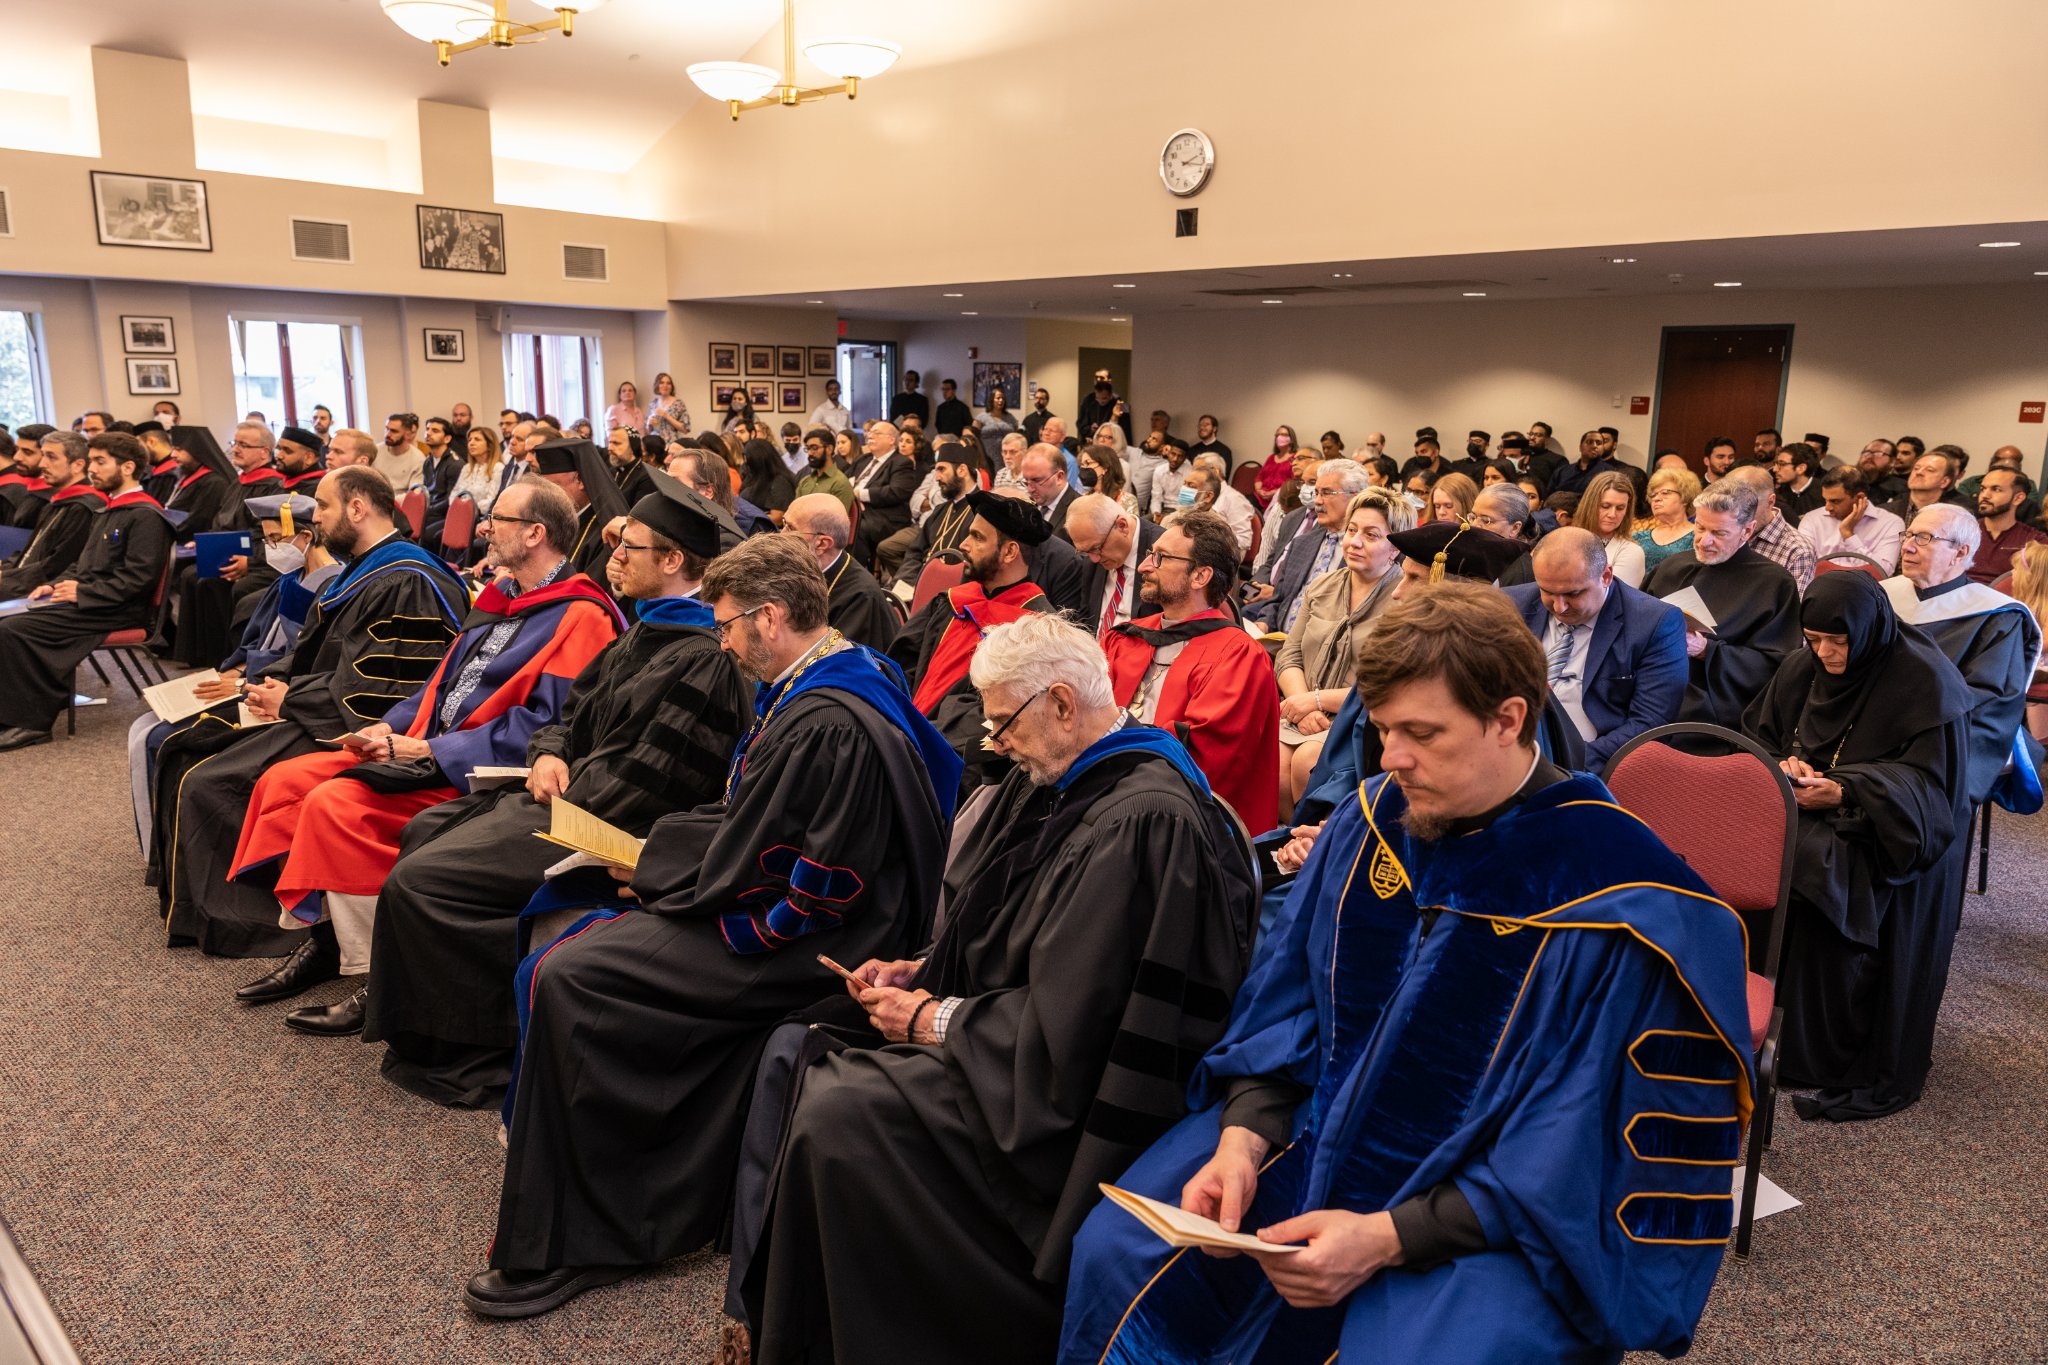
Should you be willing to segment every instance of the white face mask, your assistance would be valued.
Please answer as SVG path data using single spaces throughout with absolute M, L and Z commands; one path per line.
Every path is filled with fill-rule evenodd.
M 1307 510 L 1314 510 L 1316 503 L 1316 489 L 1312 486 L 1303 486 L 1299 492 L 1300 505 Z
M 296 572 L 305 565 L 306 551 L 294 541 L 287 540 L 273 545 L 266 545 L 265 558 L 267 564 L 280 575 L 287 575 Z

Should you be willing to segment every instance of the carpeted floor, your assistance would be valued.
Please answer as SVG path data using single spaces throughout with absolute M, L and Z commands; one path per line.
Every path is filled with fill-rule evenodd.
M 245 1011 L 229 1003 L 232 989 L 264 967 L 162 948 L 153 892 L 142 886 L 128 809 L 123 736 L 138 708 L 123 690 L 112 705 L 81 711 L 78 737 L 0 757 L 0 789 L 15 839 L 0 846 L 0 1142 L 0 1206 L 86 1362 L 694 1362 L 709 1359 L 723 1276 L 722 1258 L 700 1254 L 526 1324 L 480 1323 L 458 1304 L 460 1282 L 484 1263 L 501 1161 L 492 1114 L 445 1112 L 380 1080 L 371 1048 L 288 1034 L 280 1005 Z M 1759 1226 L 1755 1259 L 1725 1267 L 1691 1359 L 1707 1362 L 2048 1361 L 2048 987 L 2048 827 L 2002 817 L 1992 895 L 1968 901 L 1930 1089 L 1918 1107 L 1874 1125 L 1810 1126 L 1782 1111 L 1767 1172 L 1806 1204 Z

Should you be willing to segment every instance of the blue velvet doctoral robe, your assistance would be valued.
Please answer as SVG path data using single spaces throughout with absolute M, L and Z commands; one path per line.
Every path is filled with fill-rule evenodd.
M 1480 830 L 1430 845 L 1404 833 L 1399 784 L 1374 778 L 1333 813 L 1239 996 L 1226 1037 L 1194 1070 L 1189 1115 L 1131 1167 L 1121 1185 L 1171 1203 L 1217 1147 L 1223 1096 L 1235 1077 L 1285 1076 L 1313 1092 L 1295 1111 L 1293 1141 L 1267 1164 L 1242 1227 L 1252 1231 L 1309 1210 L 1380 1211 L 1453 1180 L 1485 1229 L 1487 1249 L 1428 1268 L 1383 1270 L 1332 1309 L 1286 1308 L 1252 1258 L 1173 1252 L 1112 1203 L 1097 1206 L 1077 1238 L 1059 1360 L 1063 1362 L 1245 1362 L 1404 1361 L 1463 1362 L 1617 1361 L 1628 1348 L 1683 1352 L 1707 1299 L 1732 1221 L 1731 1180 L 1751 1102 L 1742 922 L 1593 778 L 1577 774 L 1539 791 Z M 1441 912 L 1425 934 L 1420 906 Z

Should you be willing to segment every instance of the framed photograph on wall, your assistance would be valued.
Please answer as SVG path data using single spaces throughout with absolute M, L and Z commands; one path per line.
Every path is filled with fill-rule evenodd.
M 103 245 L 211 252 L 212 248 L 205 181 L 95 171 L 90 173 L 99 243 Z
M 126 364 L 130 396 L 163 397 L 177 396 L 181 392 L 177 360 L 173 359 L 128 358 Z
M 459 329 L 423 328 L 425 359 L 430 362 L 463 362 L 465 358 L 465 333 Z
M 754 345 L 750 344 L 744 347 L 744 370 L 747 377 L 759 377 L 772 378 L 775 374 L 775 347 L 768 345 Z
M 813 377 L 830 377 L 836 375 L 836 348 L 828 346 L 808 347 L 808 374 Z
M 133 354 L 171 354 L 176 351 L 173 320 L 169 317 L 121 315 L 120 319 L 125 353 Z
M 978 407 L 987 408 L 993 389 L 1003 389 L 1007 407 L 1014 411 L 1030 411 L 1030 403 L 1022 399 L 1022 368 L 1020 363 L 1006 362 L 976 362 L 973 369 L 973 403 Z
M 503 214 L 423 205 L 417 206 L 420 265 L 424 269 L 481 273 L 505 274 L 507 269 Z
M 750 381 L 746 385 L 749 401 L 758 415 L 775 412 L 776 386 L 773 381 Z
M 783 379 L 801 378 L 805 375 L 806 355 L 805 348 L 798 346 L 777 346 L 776 351 L 776 376 Z
M 723 417 L 730 405 L 733 394 L 742 390 L 742 385 L 736 382 L 714 382 L 712 386 L 712 405 L 718 422 L 722 423 Z
M 738 377 L 741 373 L 740 346 L 736 343 L 709 343 L 708 373 L 714 377 Z
M 801 381 L 789 381 L 785 380 L 778 383 L 779 411 L 784 414 L 800 414 L 809 412 L 807 398 L 807 384 Z

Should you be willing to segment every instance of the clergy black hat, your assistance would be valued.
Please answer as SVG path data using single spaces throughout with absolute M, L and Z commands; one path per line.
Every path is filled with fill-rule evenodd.
M 966 501 L 975 514 L 988 522 L 1002 537 L 1027 545 L 1037 546 L 1050 538 L 1053 530 L 1036 505 L 1028 500 L 1005 497 L 995 493 L 976 489 L 967 495 Z
M 131 433 L 139 438 L 146 434 L 154 432 L 166 432 L 168 428 L 161 422 L 154 419 L 134 424 L 131 429 Z
M 588 444 L 579 437 L 566 437 L 542 443 L 534 452 L 535 470 L 542 475 L 572 473 L 582 473 L 577 460 L 577 446 Z
M 1405 557 L 1430 565 L 1432 581 L 1451 576 L 1491 582 L 1526 551 L 1521 542 L 1489 532 L 1446 521 L 1433 521 L 1387 537 Z
M 610 519 L 629 513 L 624 496 L 612 474 L 607 455 L 591 442 L 578 437 L 567 436 L 545 442 L 533 452 L 536 472 L 542 475 L 575 473 L 580 476 L 586 496 L 594 508 L 600 525 L 609 523 Z
M 169 440 L 173 449 L 185 451 L 199 464 L 222 474 L 231 480 L 239 480 L 241 471 L 232 465 L 210 430 L 202 426 L 192 425 L 173 425 L 169 431 Z
M 324 446 L 319 437 L 309 430 L 300 427 L 287 425 L 278 433 L 278 440 L 291 442 L 303 448 L 317 453 L 323 450 Z
M 682 489 L 691 500 L 671 496 L 659 491 L 647 494 L 634 503 L 629 516 L 689 552 L 710 559 L 721 552 L 718 521 L 702 509 L 703 499 L 690 490 Z

